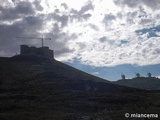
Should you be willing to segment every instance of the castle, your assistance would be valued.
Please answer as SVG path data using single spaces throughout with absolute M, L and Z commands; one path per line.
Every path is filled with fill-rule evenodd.
M 53 50 L 50 50 L 49 47 L 44 46 L 39 48 L 33 47 L 35 46 L 30 47 L 26 45 L 21 45 L 20 50 L 20 55 L 29 55 L 30 54 L 41 55 L 48 58 L 53 59 L 54 58 L 54 54 Z

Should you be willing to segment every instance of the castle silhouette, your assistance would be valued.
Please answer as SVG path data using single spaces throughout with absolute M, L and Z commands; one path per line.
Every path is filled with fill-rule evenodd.
M 52 59 L 54 58 L 54 54 L 53 50 L 50 50 L 49 47 L 44 46 L 39 48 L 33 47 L 35 46 L 30 47 L 26 45 L 21 45 L 20 48 L 20 55 L 31 55 L 29 54 L 39 55 Z

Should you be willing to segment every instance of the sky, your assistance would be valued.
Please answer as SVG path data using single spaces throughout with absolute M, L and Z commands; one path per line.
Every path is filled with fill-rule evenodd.
M 20 45 L 25 44 L 31 46 L 41 47 L 41 40 L 36 40 L 17 38 L 18 37 L 28 37 L 39 38 L 42 36 L 53 39 L 50 41 L 44 41 L 44 45 L 49 47 L 54 50 L 55 59 L 89 73 L 111 81 L 121 79 L 121 74 L 126 75 L 126 78 L 131 78 L 135 77 L 135 73 L 139 72 L 142 76 L 146 76 L 149 71 L 153 76 L 160 77 L 160 13 L 160 0 L 81 0 L 77 1 L 69 0 L 0 0 L 0 57 L 10 57 L 20 52 Z

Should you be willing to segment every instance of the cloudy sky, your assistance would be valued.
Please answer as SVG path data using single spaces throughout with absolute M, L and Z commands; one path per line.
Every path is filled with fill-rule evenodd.
M 160 76 L 160 13 L 160 0 L 81 0 L 77 1 L 73 0 L 0 0 L 0 56 L 12 56 L 19 52 L 19 46 L 22 44 L 39 47 L 41 46 L 41 41 L 37 40 L 15 38 L 18 37 L 33 37 L 38 38 L 43 35 L 46 37 L 51 37 L 52 41 L 45 41 L 44 44 L 54 50 L 55 55 L 55 59 L 63 62 L 82 70 L 97 76 L 110 80 L 116 80 L 120 79 L 121 73 L 125 74 L 128 79 L 134 77 L 136 72 L 139 72 L 142 76 L 146 76 L 147 72 L 151 72 L 155 76 Z

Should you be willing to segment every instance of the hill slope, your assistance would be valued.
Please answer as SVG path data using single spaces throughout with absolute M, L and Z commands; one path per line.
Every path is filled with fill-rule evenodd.
M 107 120 L 111 119 L 114 120 L 125 120 L 124 113 L 136 113 L 142 111 L 145 113 L 153 113 L 154 110 L 158 114 L 160 114 L 160 94 L 157 92 L 151 93 L 113 84 L 110 82 L 85 73 L 55 60 L 50 60 L 46 58 L 39 56 L 31 55 L 26 56 L 15 56 L 11 58 L 0 58 L 0 79 L 2 83 L 0 87 L 0 120 L 92 120 L 98 120 L 96 119 Z
M 11 58 L 2 58 L 0 59 L 0 63 L 1 79 L 3 88 L 8 88 L 12 89 L 16 88 L 17 89 L 23 86 L 23 88 L 30 86 L 38 85 L 44 87 L 44 85 L 46 85 L 52 87 L 52 89 L 59 90 L 69 90 L 90 91 L 103 91 L 108 92 L 119 91 L 132 90 L 132 89 L 125 87 L 113 84 L 110 82 L 88 74 L 76 69 L 62 63 L 55 60 L 51 60 L 47 58 L 41 56 L 35 55 L 18 55 L 20 56 L 15 56 Z
M 160 79 L 153 77 L 148 78 L 150 77 L 145 78 L 147 77 L 141 77 L 137 78 L 123 80 L 119 80 L 113 83 L 119 84 L 117 85 L 122 85 L 130 87 L 142 89 L 151 90 L 160 90 Z

